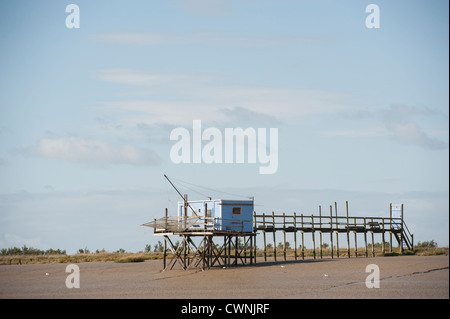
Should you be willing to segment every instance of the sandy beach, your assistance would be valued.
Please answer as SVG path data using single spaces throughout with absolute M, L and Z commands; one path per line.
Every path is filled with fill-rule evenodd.
M 258 260 L 258 264 L 226 268 L 217 267 L 204 271 L 197 269 L 185 271 L 178 267 L 162 272 L 162 260 L 150 260 L 138 263 L 91 262 L 77 264 L 80 270 L 80 288 L 68 289 L 65 284 L 67 276 L 66 269 L 67 264 L 40 264 L 6 265 L 0 266 L 0 298 L 25 298 L 29 299 L 42 298 L 48 299 L 99 298 L 194 299 L 261 299 L 380 298 L 385 299 L 402 298 L 449 299 L 449 256 L 397 256 L 395 257 L 355 258 L 290 260 L 277 262 Z M 371 273 L 365 271 L 368 264 L 376 264 L 380 271 L 380 287 L 368 289 L 366 285 L 366 279 Z

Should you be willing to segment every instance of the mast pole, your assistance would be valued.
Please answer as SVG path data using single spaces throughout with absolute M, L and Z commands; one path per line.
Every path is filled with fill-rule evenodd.
M 183 199 L 184 203 L 185 206 L 189 206 L 194 214 L 196 215 L 194 216 L 198 216 L 194 209 L 190 206 L 189 202 L 186 201 L 186 199 L 175 186 L 167 176 L 167 175 L 164 174 L 164 176 L 168 181 L 171 185 L 176 191 Z

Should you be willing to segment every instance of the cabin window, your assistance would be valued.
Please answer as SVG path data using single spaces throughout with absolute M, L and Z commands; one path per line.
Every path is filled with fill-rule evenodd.
M 235 215 L 241 215 L 241 207 L 233 207 L 232 210 L 232 214 Z
M 206 217 L 212 217 L 212 210 L 211 209 L 207 209 L 206 213 Z

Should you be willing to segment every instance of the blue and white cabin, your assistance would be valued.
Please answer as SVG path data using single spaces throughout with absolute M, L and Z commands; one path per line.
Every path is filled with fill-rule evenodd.
M 234 200 L 213 199 L 209 200 L 202 200 L 188 201 L 191 208 L 187 207 L 187 217 L 194 217 L 193 209 L 202 222 L 206 211 L 206 217 L 214 217 L 214 230 L 221 231 L 241 232 L 252 233 L 253 231 L 253 215 L 254 205 L 253 200 Z M 185 215 L 184 202 L 178 202 L 178 216 L 182 217 Z M 198 224 L 191 227 L 198 227 Z M 211 222 L 208 218 L 207 223 Z

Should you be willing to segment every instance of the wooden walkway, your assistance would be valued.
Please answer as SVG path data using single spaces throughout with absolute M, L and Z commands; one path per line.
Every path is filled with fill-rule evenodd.
M 286 233 L 293 233 L 294 237 L 294 253 L 296 261 L 299 255 L 297 248 L 297 233 L 301 236 L 300 255 L 303 259 L 305 255 L 304 234 L 309 232 L 312 237 L 312 241 L 313 257 L 316 258 L 316 232 L 319 236 L 318 252 L 321 259 L 323 255 L 323 251 L 322 234 L 326 233 L 330 234 L 331 257 L 333 258 L 335 253 L 338 258 L 340 253 L 339 244 L 339 233 L 346 233 L 347 255 L 350 258 L 350 236 L 353 232 L 355 245 L 354 250 L 356 257 L 358 253 L 357 246 L 357 234 L 360 233 L 364 234 L 364 244 L 365 250 L 364 255 L 368 258 L 368 243 L 367 236 L 371 234 L 371 242 L 372 256 L 375 256 L 374 247 L 374 234 L 381 234 L 382 238 L 382 252 L 386 253 L 386 235 L 389 235 L 389 248 L 392 253 L 392 236 L 398 242 L 401 253 L 405 249 L 411 249 L 414 247 L 413 236 L 410 232 L 403 219 L 403 204 L 402 207 L 400 217 L 392 217 L 392 203 L 390 206 L 390 217 L 350 217 L 348 214 L 348 202 L 346 202 L 346 216 L 341 216 L 337 215 L 337 205 L 335 202 L 335 213 L 333 216 L 333 207 L 330 205 L 329 215 L 323 215 L 321 206 L 319 206 L 319 215 L 307 215 L 299 214 L 287 215 L 283 213 L 282 215 L 270 214 L 254 214 L 254 230 L 263 232 L 263 241 L 264 257 L 267 261 L 267 244 L 266 237 L 267 233 L 272 233 L 273 239 L 273 255 L 276 262 L 277 254 L 277 246 L 275 232 L 283 232 L 283 255 L 286 260 Z M 333 232 L 335 235 L 335 242 L 333 242 Z

